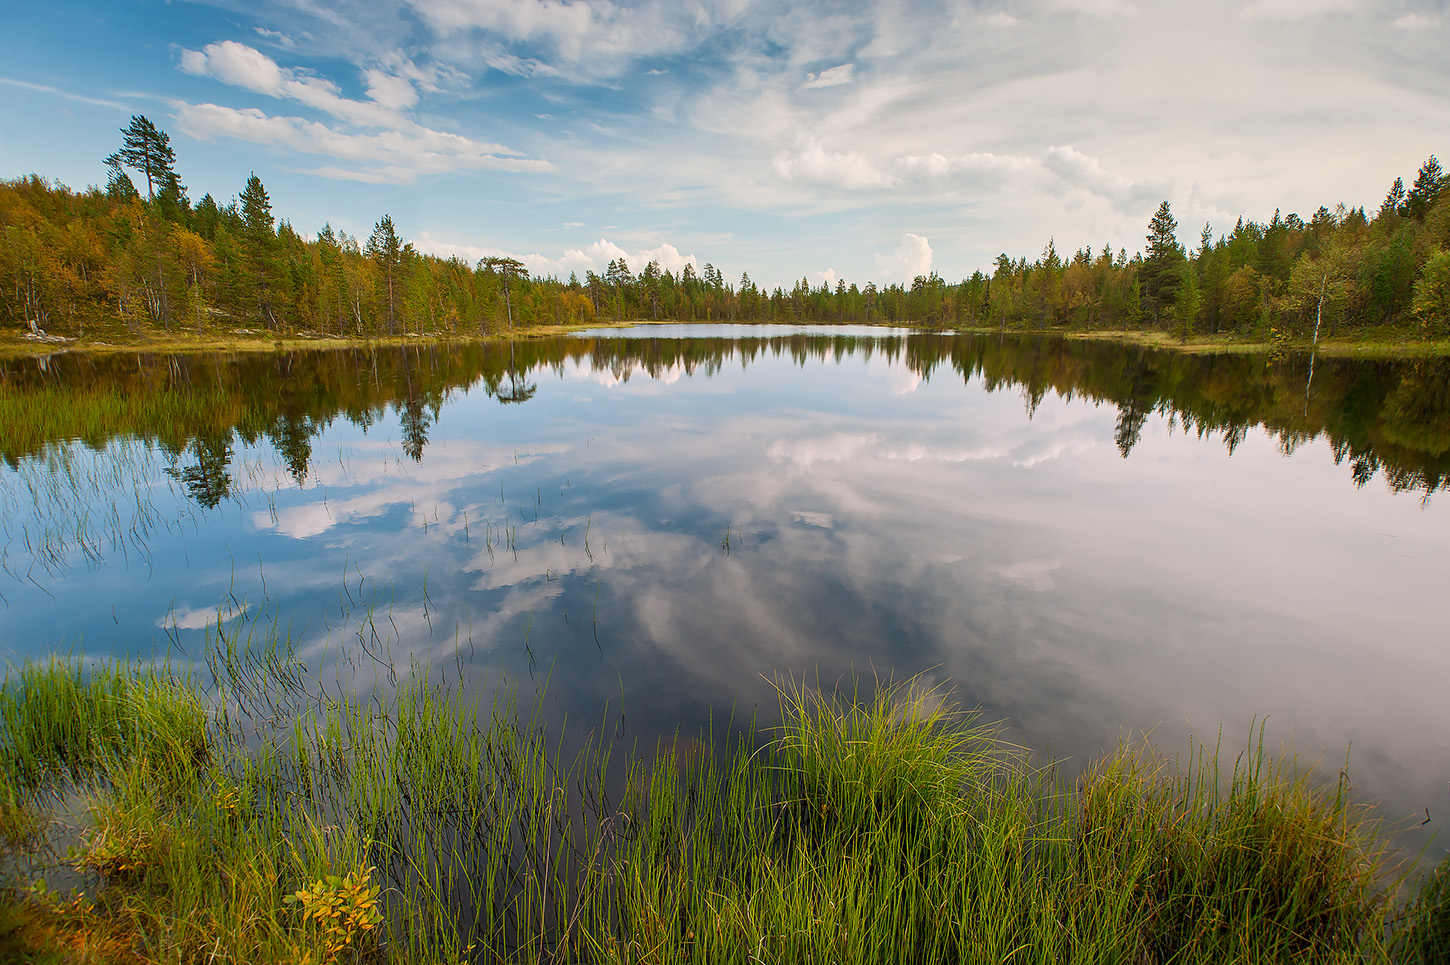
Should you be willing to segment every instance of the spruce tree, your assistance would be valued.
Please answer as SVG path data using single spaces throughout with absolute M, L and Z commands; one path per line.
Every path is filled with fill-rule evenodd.
M 1405 215 L 1419 222 L 1423 222 L 1429 210 L 1437 202 L 1445 180 L 1441 167 L 1436 157 L 1432 155 L 1419 170 L 1416 180 L 1405 197 L 1402 209 Z
M 390 215 L 385 214 L 377 223 L 366 247 L 366 254 L 378 266 L 379 282 L 387 308 L 387 335 L 395 334 L 396 303 L 403 257 L 402 244 Z
M 253 173 L 248 179 L 240 199 L 241 242 L 244 278 L 243 303 L 257 314 L 259 321 L 270 327 L 275 327 L 275 290 L 280 280 L 277 264 L 275 224 L 268 195 L 260 179 Z
M 1147 244 L 1141 269 L 1144 307 L 1153 316 L 1155 323 L 1161 318 L 1163 308 L 1172 305 L 1179 280 L 1179 264 L 1184 260 L 1184 253 L 1176 238 L 1177 223 L 1171 213 L 1169 204 L 1165 199 L 1150 220 Z

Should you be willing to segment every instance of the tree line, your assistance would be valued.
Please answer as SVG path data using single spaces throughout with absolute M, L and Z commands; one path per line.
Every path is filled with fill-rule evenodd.
M 255 173 L 226 204 L 207 194 L 193 205 L 178 175 L 168 135 L 141 115 L 122 131 L 122 148 L 107 158 L 108 184 L 77 191 L 34 175 L 0 183 L 0 324 L 74 331 L 119 322 L 133 330 L 210 325 L 276 333 L 357 336 L 488 334 L 519 327 L 603 319 L 840 323 L 991 327 L 1165 330 L 1181 335 L 1231 333 L 1260 338 L 1331 335 L 1383 328 L 1434 337 L 1450 334 L 1450 180 L 1432 155 L 1408 187 L 1397 177 L 1379 209 L 1320 207 L 1308 220 L 1276 211 L 1267 225 L 1240 218 L 1232 232 L 1215 238 L 1207 224 L 1191 249 L 1178 240 L 1178 225 L 1166 200 L 1152 216 L 1141 253 L 1085 247 L 1065 256 L 1051 239 L 1036 260 L 999 254 L 993 269 L 951 284 L 934 272 L 902 285 L 797 283 L 765 291 L 744 274 L 732 284 L 711 264 L 671 271 L 651 260 L 636 274 L 623 257 L 581 278 L 534 277 L 514 258 L 446 259 L 416 251 L 385 213 L 365 240 L 326 225 L 310 240 L 274 216 L 268 191 Z M 145 180 L 144 196 L 128 171 Z

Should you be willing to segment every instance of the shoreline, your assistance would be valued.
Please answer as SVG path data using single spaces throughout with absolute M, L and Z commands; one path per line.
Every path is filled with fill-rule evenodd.
M 195 329 L 134 333 L 105 330 L 93 336 L 34 335 L 24 331 L 0 331 L 0 359 L 54 356 L 65 353 L 109 354 L 139 352 L 178 354 L 221 352 L 278 352 L 322 349 L 436 344 L 449 345 L 529 340 L 593 329 L 628 328 L 653 325 L 718 325 L 726 322 L 686 322 L 670 319 L 632 319 L 537 325 L 500 333 L 474 334 L 453 332 L 360 337 L 309 332 L 271 333 L 246 329 L 217 330 Z M 978 335 L 1046 336 L 1071 341 L 1103 341 L 1193 355 L 1229 354 L 1314 353 L 1324 357 L 1391 360 L 1450 357 L 1450 339 L 1419 339 L 1401 332 L 1385 332 L 1382 337 L 1351 339 L 1341 337 L 1321 338 L 1317 344 L 1303 337 L 1267 340 L 1230 334 L 1198 335 L 1183 339 L 1164 331 L 1124 329 L 1004 328 L 968 325 L 944 326 L 922 323 L 858 323 L 874 328 L 912 328 L 924 332 L 947 332 Z M 727 324 L 752 325 L 790 325 L 786 322 L 745 321 Z

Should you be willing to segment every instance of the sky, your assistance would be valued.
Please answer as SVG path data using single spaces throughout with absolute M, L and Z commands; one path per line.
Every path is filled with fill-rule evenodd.
M 535 275 L 582 276 L 622 256 L 636 273 L 651 259 L 672 271 L 712 264 L 733 284 L 746 272 L 758 285 L 904 283 L 932 271 L 953 282 L 990 267 L 999 253 L 1037 259 L 1051 238 L 1059 252 L 1143 249 L 1149 217 L 1167 199 L 1190 248 L 1207 223 L 1217 236 L 1242 217 L 1266 223 L 1277 209 L 1307 218 L 1321 205 L 1376 208 L 1397 176 L 1409 182 L 1429 155 L 1450 150 L 1450 4 L 1445 0 L 835 0 L 217 0 L 171 3 L 129 0 L 0 1 L 0 179 L 35 173 L 77 188 L 106 181 L 104 164 L 132 115 L 145 115 L 169 134 L 189 197 L 233 198 L 253 172 L 265 183 L 276 215 L 310 237 L 326 223 L 365 240 L 384 213 L 419 250 L 473 261 L 492 254 L 519 257 Z

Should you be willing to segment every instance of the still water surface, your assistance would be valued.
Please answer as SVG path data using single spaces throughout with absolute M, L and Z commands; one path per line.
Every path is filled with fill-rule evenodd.
M 1316 361 L 1251 356 L 1191 358 L 1086 343 L 882 332 L 694 326 L 601 332 L 500 346 L 256 356 L 23 360 L 0 370 L 0 501 L 5 516 L 0 643 L 10 660 L 63 651 L 195 659 L 220 624 L 249 635 L 288 634 L 309 667 L 345 666 L 354 685 L 386 664 L 423 664 L 442 680 L 509 680 L 529 692 L 545 684 L 548 714 L 579 728 L 606 725 L 641 745 L 728 714 L 773 723 L 776 681 L 793 675 L 827 687 L 924 673 L 1007 725 L 1011 738 L 1075 766 L 1144 731 L 1168 753 L 1186 752 L 1191 734 L 1235 752 L 1266 717 L 1269 736 L 1333 775 L 1349 754 L 1352 779 L 1390 818 L 1450 820 L 1450 649 L 1448 645 L 1450 410 L 1445 363 L 1378 364 Z

